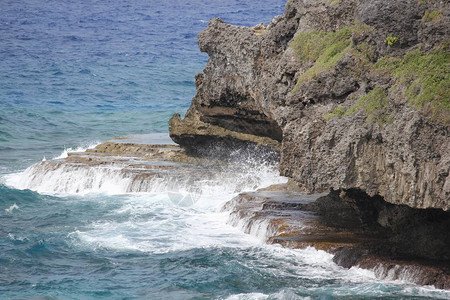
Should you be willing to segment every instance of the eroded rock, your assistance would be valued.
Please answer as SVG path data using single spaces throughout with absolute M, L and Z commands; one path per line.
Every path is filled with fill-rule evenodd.
M 450 16 L 449 7 L 443 1 L 361 1 L 347 0 L 335 1 L 289 0 L 286 6 L 285 14 L 277 17 L 266 27 L 262 25 L 251 28 L 229 25 L 218 19 L 211 20 L 207 28 L 199 36 L 200 49 L 208 54 L 210 58 L 203 72 L 196 77 L 197 92 L 184 120 L 175 115 L 170 122 L 171 137 L 183 147 L 194 153 L 218 143 L 230 148 L 237 144 L 257 144 L 280 152 L 280 173 L 293 179 L 313 193 L 321 193 L 333 189 L 361 189 L 371 196 L 379 195 L 387 202 L 418 208 L 435 208 L 446 210 L 450 209 L 450 150 L 448 96 L 449 87 L 448 68 L 450 57 L 448 49 Z M 417 72 L 408 72 L 401 68 L 402 64 Z

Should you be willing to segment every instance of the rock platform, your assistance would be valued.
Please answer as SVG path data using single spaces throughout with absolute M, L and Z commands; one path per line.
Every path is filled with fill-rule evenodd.
M 324 194 L 309 195 L 293 183 L 276 185 L 250 193 L 243 193 L 234 198 L 224 205 L 223 210 L 230 211 L 229 224 L 241 228 L 247 233 L 258 236 L 270 244 L 279 244 L 284 247 L 297 249 L 312 247 L 334 254 L 334 262 L 346 268 L 357 267 L 373 270 L 378 277 L 393 280 L 403 280 L 422 285 L 432 285 L 438 288 L 450 289 L 450 265 L 448 261 L 424 259 L 408 257 L 392 251 L 398 244 L 395 239 L 397 235 L 390 229 L 370 222 L 370 218 L 361 213 L 357 214 L 350 208 L 342 204 L 336 203 L 332 207 L 329 197 Z M 324 206 L 328 207 L 331 212 L 324 210 Z

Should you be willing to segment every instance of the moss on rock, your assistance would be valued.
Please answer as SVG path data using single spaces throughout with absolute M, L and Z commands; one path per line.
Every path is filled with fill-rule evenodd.
M 339 117 L 340 118 L 346 114 L 347 108 L 341 105 L 335 107 L 332 112 L 325 115 L 324 117 L 326 121 L 328 121 L 333 118 L 335 117 Z
M 335 66 L 339 60 L 351 46 L 351 38 L 352 32 L 349 27 L 345 27 L 340 30 L 335 32 L 315 31 L 306 32 L 298 34 L 297 36 L 290 45 L 294 50 L 296 59 L 300 62 L 313 62 L 313 66 L 301 74 L 293 91 L 295 93 L 300 83 L 313 78 L 319 74 L 329 70 Z
M 446 124 L 450 124 L 450 52 L 445 49 L 439 49 L 427 54 L 423 53 L 420 49 L 407 52 L 402 58 L 386 56 L 380 59 L 376 65 L 379 68 L 386 70 L 397 79 L 397 86 L 404 86 L 404 93 L 408 102 L 418 108 L 430 113 L 433 118 Z
M 348 109 L 342 105 L 336 106 L 331 113 L 325 115 L 324 117 L 327 121 L 335 117 L 339 117 L 339 118 L 357 113 L 357 112 L 362 111 L 366 114 L 366 121 L 376 123 L 382 125 L 393 122 L 394 118 L 392 115 L 387 112 L 387 108 L 389 101 L 388 95 L 386 90 L 382 88 L 377 87 L 365 95 L 358 99 L 358 101 Z
M 329 4 L 332 6 L 337 5 L 340 3 L 340 0 L 332 0 Z
M 317 31 L 302 32 L 296 36 L 290 45 L 298 62 L 308 64 L 310 67 L 300 75 L 292 92 L 296 93 L 303 83 L 312 80 L 321 74 L 332 70 L 346 53 L 352 56 L 357 64 L 352 68 L 352 72 L 356 78 L 360 78 L 364 72 L 383 73 L 396 79 L 395 88 L 403 92 L 408 102 L 436 120 L 445 124 L 450 124 L 450 71 L 450 54 L 448 50 L 448 43 L 443 43 L 441 47 L 429 53 L 425 53 L 419 49 L 409 51 L 402 57 L 388 55 L 380 58 L 375 64 L 376 59 L 374 47 L 366 42 L 352 43 L 352 36 L 363 35 L 371 31 L 371 27 L 363 24 L 356 24 L 351 26 L 347 26 L 335 32 Z M 376 103 L 386 105 L 390 101 L 381 92 L 387 95 L 387 90 L 375 87 L 367 96 L 360 99 L 365 101 L 374 100 L 370 104 Z M 368 115 L 368 121 L 373 121 L 382 124 L 393 121 L 390 116 L 379 114 L 368 107 L 364 109 Z M 324 116 L 328 120 L 335 116 L 342 117 L 342 108 L 337 108 L 332 112 Z M 348 109 L 347 113 L 354 113 L 359 106 Z
M 373 122 L 377 123 L 381 125 L 388 123 L 392 123 L 394 117 L 387 112 L 387 107 L 389 100 L 386 89 L 381 88 L 377 87 L 365 95 L 360 98 L 353 106 L 348 109 L 344 115 L 348 115 L 356 113 L 358 111 L 363 111 L 367 114 L 366 122 Z
M 439 21 L 442 17 L 442 12 L 441 12 L 437 10 L 433 11 L 426 10 L 424 15 L 422 19 L 422 21 L 427 23 L 429 22 L 433 22 L 435 23 Z
M 299 86 L 304 82 L 312 79 L 316 77 L 320 74 L 328 71 L 334 68 L 343 56 L 352 49 L 352 35 L 361 35 L 372 30 L 373 28 L 357 21 L 354 25 L 344 27 L 339 30 L 332 32 L 322 31 L 314 30 L 316 31 L 303 32 L 297 35 L 289 45 L 294 51 L 295 58 L 302 63 L 312 63 L 311 67 L 301 74 L 292 92 L 296 92 Z

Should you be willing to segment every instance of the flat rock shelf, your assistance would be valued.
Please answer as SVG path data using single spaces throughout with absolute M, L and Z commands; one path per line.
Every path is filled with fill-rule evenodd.
M 249 234 L 256 235 L 271 244 L 278 244 L 290 248 L 302 248 L 313 247 L 334 254 L 333 261 L 339 265 L 348 268 L 355 266 L 361 268 L 374 270 L 377 277 L 408 281 L 423 285 L 433 285 L 437 287 L 446 289 L 450 288 L 449 266 L 444 263 L 430 260 L 416 259 L 403 260 L 381 251 L 395 246 L 391 239 L 392 233 L 384 228 L 376 226 L 372 226 L 366 222 L 359 224 L 361 220 L 350 213 L 341 214 L 344 218 L 331 217 L 323 208 L 323 204 L 329 200 L 325 194 L 307 194 L 292 182 L 285 184 L 275 185 L 249 193 L 242 193 L 225 204 L 223 210 L 230 211 L 229 224 L 240 228 Z M 329 209 L 337 209 L 328 205 Z
M 167 192 L 171 201 L 183 206 L 193 205 L 199 199 L 206 184 L 210 188 L 219 183 L 230 182 L 224 185 L 235 189 L 229 192 L 237 195 L 223 206 L 222 211 L 230 211 L 228 223 L 269 243 L 295 249 L 313 247 L 333 254 L 335 263 L 345 268 L 358 267 L 373 270 L 378 277 L 393 280 L 403 280 L 422 285 L 433 285 L 439 288 L 450 289 L 449 265 L 439 258 L 448 256 L 447 241 L 441 237 L 448 225 L 448 213 L 441 210 L 428 211 L 394 205 L 356 190 L 340 190 L 319 194 L 308 194 L 303 187 L 291 180 L 286 183 L 279 183 L 251 192 L 244 192 L 260 185 L 264 174 L 254 170 L 265 167 L 261 161 L 267 161 L 267 157 L 255 154 L 256 147 L 235 152 L 235 157 L 206 157 L 192 156 L 182 148 L 163 139 L 157 141 L 161 144 L 152 144 L 143 136 L 117 138 L 82 152 L 68 153 L 67 157 L 40 162 L 31 166 L 16 178 L 12 178 L 16 187 L 51 194 L 80 194 L 94 192 L 104 192 L 113 194 Z M 417 229 L 408 235 L 397 228 L 403 228 L 406 223 Z M 277 163 L 266 165 L 275 174 Z M 406 243 L 407 239 L 414 241 L 413 247 Z

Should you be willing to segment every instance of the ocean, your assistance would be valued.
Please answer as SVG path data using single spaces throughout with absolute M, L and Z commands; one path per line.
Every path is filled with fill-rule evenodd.
M 32 176 L 28 167 L 43 160 L 63 159 L 69 152 L 79 152 L 116 137 L 132 135 L 152 141 L 167 140 L 168 120 L 172 114 L 186 111 L 195 92 L 194 77 L 205 66 L 208 56 L 198 50 L 196 35 L 206 27 L 210 18 L 219 17 L 231 24 L 246 26 L 269 22 L 274 16 L 284 13 L 285 0 L 240 1 L 236 0 L 152 1 L 85 1 L 2 0 L 0 7 L 0 299 L 375 299 L 450 299 L 449 292 L 388 278 L 378 279 L 373 271 L 354 268 L 347 270 L 335 265 L 330 254 L 313 249 L 293 250 L 264 244 L 264 236 L 249 235 L 227 224 L 228 213 L 221 210 L 222 205 L 238 193 L 286 181 L 273 165 L 253 166 L 211 182 L 194 182 L 200 191 L 195 202 L 185 206 L 173 201 L 167 188 L 155 188 L 145 192 L 127 192 L 126 183 L 111 170 L 93 174 L 101 188 L 86 187 L 89 175 L 69 171 L 64 174 L 43 176 L 41 184 L 24 185 L 25 176 Z M 179 193 L 190 187 L 184 185 Z

